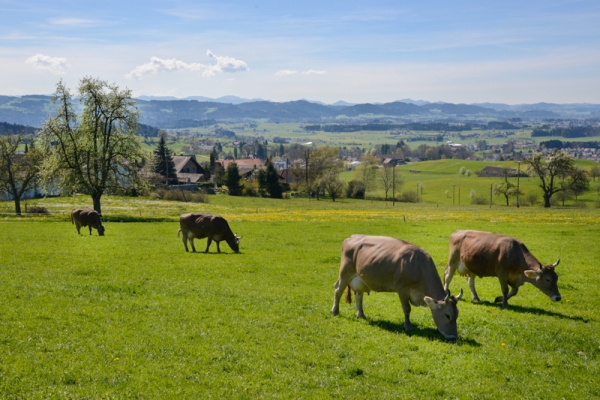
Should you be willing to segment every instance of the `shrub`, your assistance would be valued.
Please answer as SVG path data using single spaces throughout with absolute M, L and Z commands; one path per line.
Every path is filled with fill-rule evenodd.
M 365 195 L 365 187 L 363 182 L 356 180 L 352 180 L 347 183 L 346 190 L 346 197 L 349 198 L 364 199 Z
M 472 196 L 471 197 L 471 204 L 478 205 L 488 205 L 489 203 L 489 199 L 485 197 L 487 196 L 482 195 L 478 195 L 476 194 Z
M 600 208 L 600 199 L 597 199 L 594 204 L 596 208 Z
M 195 192 L 176 190 L 170 190 L 160 189 L 155 192 L 153 197 L 164 200 L 168 200 L 188 202 L 197 203 L 209 203 L 209 198 L 205 193 Z
M 42 214 L 49 215 L 50 213 L 45 207 L 39 206 L 33 206 L 27 208 L 27 213 L 30 214 Z
M 586 203 L 582 201 L 577 201 L 574 203 L 574 207 L 577 208 L 583 209 L 588 207 Z
M 400 198 L 400 201 L 404 202 L 408 202 L 415 203 L 418 201 L 418 195 L 416 191 L 410 190 L 411 191 L 407 191 L 403 192 Z

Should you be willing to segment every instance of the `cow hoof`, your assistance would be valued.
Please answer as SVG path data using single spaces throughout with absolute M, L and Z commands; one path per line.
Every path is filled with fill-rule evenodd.
M 338 309 L 334 307 L 331 311 L 333 316 L 335 316 L 339 315 L 339 309 Z
M 478 303 L 482 301 L 477 297 L 473 297 L 475 298 L 472 298 L 472 302 Z
M 503 296 L 499 296 L 495 298 L 494 302 L 497 303 L 502 303 L 504 299 Z
M 365 317 L 364 313 L 357 313 L 357 318 L 364 319 L 366 319 L 366 315 Z
M 404 327 L 405 332 L 409 332 L 413 331 L 414 328 L 413 328 L 412 324 L 405 324 Z

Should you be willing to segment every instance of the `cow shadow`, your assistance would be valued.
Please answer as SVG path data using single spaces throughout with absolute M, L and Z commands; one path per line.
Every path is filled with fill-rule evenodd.
M 526 306 L 522 306 L 509 304 L 508 309 L 506 310 L 522 313 L 527 313 L 536 315 L 540 315 L 554 317 L 576 321 L 580 321 L 586 323 L 590 322 L 590 319 L 587 319 L 580 316 L 572 316 L 559 313 L 535 307 Z M 472 302 L 473 305 L 478 306 L 492 307 L 497 308 L 501 310 L 502 304 L 488 301 L 481 301 L 479 302 Z
M 374 320 L 368 319 L 367 322 L 370 325 L 389 332 L 394 333 L 404 334 L 410 337 L 412 336 L 416 336 L 424 338 L 428 340 L 443 343 L 448 343 L 460 345 L 465 345 L 475 347 L 481 347 L 481 344 L 474 340 L 469 338 L 460 337 L 460 334 L 458 340 L 446 340 L 438 330 L 432 328 L 420 327 L 413 323 L 413 330 L 409 332 L 405 332 L 403 323 L 398 323 L 386 320 Z
M 215 251 L 204 252 L 206 251 L 189 252 L 192 254 L 203 255 L 205 256 L 210 255 L 229 255 L 231 256 L 244 254 L 241 252 L 236 253 L 234 252 L 220 252 L 220 253 L 215 250 Z

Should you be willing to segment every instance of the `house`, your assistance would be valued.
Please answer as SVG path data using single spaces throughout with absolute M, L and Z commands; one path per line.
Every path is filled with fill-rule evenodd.
M 507 170 L 507 172 L 509 177 L 513 177 L 517 175 L 517 173 L 516 169 L 499 167 L 497 166 L 487 166 L 477 173 L 479 177 L 504 177 L 504 173 L 503 170 Z
M 195 155 L 191 155 L 187 156 L 172 156 L 175 167 L 177 178 L 180 183 L 195 183 L 202 182 L 206 181 L 205 175 L 205 171 L 196 160 Z
M 404 156 L 400 155 L 392 154 L 387 154 L 389 155 L 385 155 L 381 156 L 381 164 L 384 166 L 395 166 L 405 164 Z
M 249 159 L 225 160 L 216 160 L 215 163 L 221 165 L 226 170 L 229 165 L 234 162 L 237 164 L 239 173 L 246 179 L 250 178 L 255 169 L 262 169 L 265 167 L 263 162 L 258 158 L 247 158 Z

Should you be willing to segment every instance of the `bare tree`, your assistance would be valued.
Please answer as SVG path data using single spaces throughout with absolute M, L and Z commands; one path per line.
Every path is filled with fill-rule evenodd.
M 376 185 L 376 179 L 377 165 L 379 162 L 379 158 L 365 154 L 360 158 L 361 164 L 356 170 L 356 178 L 364 184 L 365 192 L 365 200 L 367 196 L 367 192 L 375 189 Z
M 33 147 L 24 154 L 17 154 L 17 150 L 22 141 L 22 133 L 15 136 L 10 136 L 0 137 L 0 190 L 6 192 L 13 198 L 15 206 L 15 213 L 20 216 L 21 214 L 21 207 L 20 203 L 21 199 L 26 192 L 35 188 L 37 178 L 39 174 L 39 170 L 43 155 L 41 151 Z
M 384 190 L 385 194 L 385 200 L 388 201 L 388 194 L 390 190 L 399 190 L 403 184 L 403 181 L 399 175 L 395 170 L 394 166 L 388 164 L 383 167 L 378 169 L 379 178 Z
M 87 76 L 80 81 L 78 89 L 78 99 L 83 109 L 80 115 L 76 113 L 71 94 L 61 80 L 57 85 L 52 101 L 58 104 L 56 115 L 48 119 L 43 128 L 41 137 L 49 154 L 45 161 L 42 174 L 46 182 L 51 182 L 58 178 L 60 186 L 69 191 L 80 191 L 88 194 L 92 197 L 94 210 L 101 214 L 101 197 L 108 191 L 115 191 L 120 188 L 142 186 L 142 182 L 138 173 L 142 162 L 145 158 L 139 139 L 135 136 L 138 126 L 139 113 L 129 89 L 121 90 L 115 85 Z
M 595 181 L 597 177 L 600 177 L 600 166 L 596 165 L 591 168 L 589 173 L 590 175 L 593 179 Z

